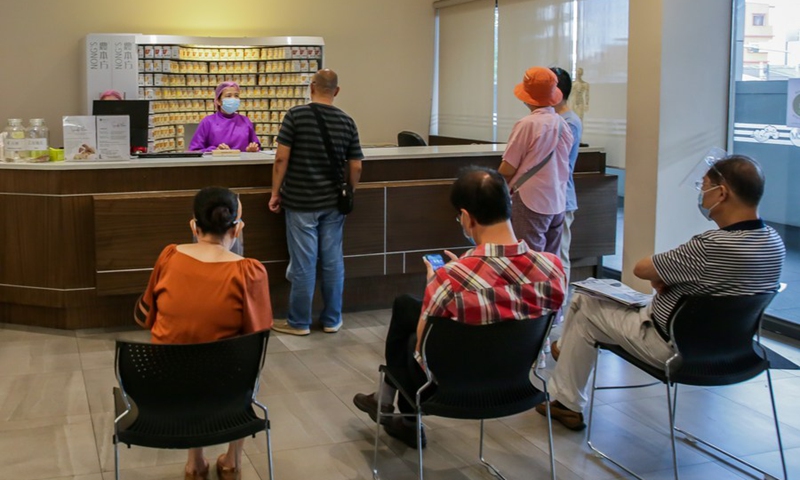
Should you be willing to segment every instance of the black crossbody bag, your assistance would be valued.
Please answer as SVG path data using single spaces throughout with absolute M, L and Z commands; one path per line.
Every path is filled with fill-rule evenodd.
M 337 198 L 337 208 L 339 212 L 345 215 L 351 213 L 354 207 L 354 194 L 352 186 L 344 180 L 342 173 L 340 171 L 340 165 L 337 161 L 329 133 L 318 106 L 311 102 L 309 106 L 312 110 L 316 118 L 325 146 L 330 167 L 331 178 L 336 186 Z

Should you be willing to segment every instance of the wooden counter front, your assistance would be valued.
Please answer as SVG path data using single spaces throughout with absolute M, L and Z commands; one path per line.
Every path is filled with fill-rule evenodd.
M 152 165 L 139 163 L 73 168 L 1 168 L 0 185 L 4 200 L 0 206 L 0 217 L 5 227 L 0 236 L 0 322 L 70 329 L 132 324 L 132 305 L 145 286 L 156 258 L 166 244 L 189 242 L 192 198 L 198 189 L 210 185 L 224 185 L 240 193 L 245 221 L 244 244 L 246 255 L 263 261 L 268 271 L 276 316 L 285 312 L 289 284 L 284 278 L 288 257 L 283 216 L 270 213 L 267 208 L 272 163 L 267 158 L 250 161 L 192 162 Z M 462 147 L 442 154 L 414 148 L 368 151 L 354 212 L 346 219 L 344 241 L 346 279 L 344 305 L 346 310 L 389 308 L 393 297 L 401 293 L 421 293 L 424 286 L 422 255 L 447 248 L 459 252 L 467 248 L 448 198 L 451 180 L 462 165 L 473 164 L 497 167 L 501 157 L 501 151 Z M 613 253 L 616 225 L 616 178 L 591 167 L 592 172 L 576 174 L 579 208 L 573 228 L 573 255 L 577 277 L 592 273 L 601 255 Z M 597 152 L 590 152 L 580 163 L 599 166 Z

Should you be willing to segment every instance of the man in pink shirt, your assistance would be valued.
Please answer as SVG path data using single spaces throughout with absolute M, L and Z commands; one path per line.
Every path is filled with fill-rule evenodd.
M 510 135 L 499 171 L 505 178 L 514 192 L 512 196 L 512 225 L 519 239 L 524 239 L 533 250 L 559 254 L 562 230 L 565 215 L 567 183 L 570 175 L 569 154 L 573 141 L 571 129 L 553 107 L 562 101 L 562 93 L 557 87 L 558 80 L 555 74 L 546 67 L 532 67 L 526 71 L 523 81 L 515 87 L 514 94 L 530 109 L 530 113 L 515 124 Z

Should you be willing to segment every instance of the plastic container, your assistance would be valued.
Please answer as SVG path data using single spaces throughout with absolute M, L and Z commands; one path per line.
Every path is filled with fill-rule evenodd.
M 26 134 L 25 129 L 22 124 L 22 120 L 17 118 L 8 119 L 8 124 L 4 131 L 7 135 L 5 140 L 4 151 L 4 160 L 8 162 L 15 162 L 20 161 L 27 156 L 26 141 Z
M 26 130 L 26 139 L 27 161 L 34 163 L 41 163 L 49 161 L 49 130 L 43 119 L 39 118 L 29 119 L 29 126 Z
M 63 148 L 57 148 L 49 147 L 49 160 L 52 162 L 65 161 L 65 152 Z

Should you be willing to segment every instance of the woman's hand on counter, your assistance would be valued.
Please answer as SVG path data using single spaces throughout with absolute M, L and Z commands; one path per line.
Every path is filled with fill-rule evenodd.
M 246 151 L 249 152 L 256 152 L 260 151 L 260 147 L 258 143 L 254 142 L 252 142 L 247 146 Z
M 230 148 L 227 144 L 223 143 L 222 143 L 218 145 L 217 149 L 222 150 L 230 150 Z

